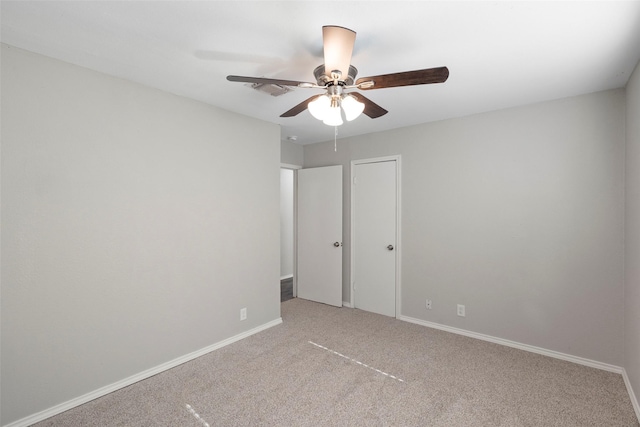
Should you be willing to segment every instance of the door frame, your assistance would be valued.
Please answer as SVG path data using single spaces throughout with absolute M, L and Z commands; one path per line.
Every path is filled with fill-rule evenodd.
M 351 161 L 350 196 L 350 276 L 349 280 L 350 286 L 350 306 L 355 308 L 354 301 L 354 253 L 355 249 L 354 238 L 354 222 L 355 218 L 354 214 L 355 194 L 354 186 L 355 170 L 355 166 L 360 164 L 375 163 L 394 161 L 396 162 L 396 223 L 395 274 L 395 281 L 396 311 L 395 318 L 401 317 L 401 252 L 402 248 L 401 239 L 401 156 L 399 155 L 388 156 Z
M 297 242 L 298 224 L 297 215 L 298 211 L 297 204 L 297 171 L 303 167 L 299 165 L 280 163 L 280 169 L 287 169 L 293 171 L 293 240 L 293 275 L 292 286 L 293 298 L 297 297 Z

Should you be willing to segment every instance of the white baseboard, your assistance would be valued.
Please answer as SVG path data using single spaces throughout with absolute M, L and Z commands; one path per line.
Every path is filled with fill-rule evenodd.
M 624 368 L 617 366 L 608 364 L 576 356 L 566 354 L 559 352 L 504 339 L 443 325 L 436 323 L 413 318 L 406 316 L 399 316 L 397 319 L 440 330 L 502 345 L 559 359 L 615 373 L 622 374 Z
M 142 372 L 79 397 L 68 401 L 24 418 L 7 425 L 4 427 L 26 427 L 110 393 L 182 364 L 257 333 L 282 323 L 282 318 L 272 321 L 227 339 Z M 620 367 L 533 346 L 452 327 L 400 315 L 398 319 L 404 321 L 448 332 L 523 350 L 603 370 L 621 374 L 637 417 L 640 422 L 640 405 L 631 385 L 625 369 Z M 352 308 L 350 303 L 343 301 L 345 307 Z
M 32 415 L 23 418 L 3 427 L 26 427 L 98 398 L 125 387 L 175 367 L 233 343 L 257 333 L 282 323 L 282 317 L 247 331 L 201 349 L 139 373 L 81 396 Z
M 412 323 L 469 337 L 502 345 L 559 359 L 615 373 L 621 374 L 626 387 L 638 421 L 640 422 L 640 405 L 632 387 L 625 369 L 620 367 L 588 359 L 521 343 L 469 331 L 448 326 L 436 323 L 401 315 L 398 319 Z
M 640 405 L 636 396 L 633 389 L 625 369 L 624 368 L 622 374 L 628 393 L 635 411 L 636 417 L 637 417 L 639 422 L 640 422 Z
M 282 276 L 280 278 L 281 281 L 284 280 L 288 279 L 293 278 L 293 274 L 288 275 Z

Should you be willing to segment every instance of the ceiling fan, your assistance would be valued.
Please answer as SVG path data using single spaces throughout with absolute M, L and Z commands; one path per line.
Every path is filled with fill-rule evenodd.
M 343 125 L 341 107 L 345 114 L 345 118 L 349 121 L 354 119 L 363 113 L 371 118 L 378 118 L 389 112 L 358 92 L 348 91 L 353 89 L 367 90 L 445 82 L 449 75 L 448 67 L 441 67 L 396 73 L 360 78 L 356 80 L 357 70 L 351 63 L 356 34 L 353 30 L 338 26 L 323 26 L 323 41 L 324 63 L 316 68 L 313 73 L 317 83 L 255 77 L 228 75 L 227 80 L 234 82 L 239 82 L 308 88 L 323 89 L 326 93 L 312 96 L 284 113 L 279 117 L 294 117 L 308 108 L 311 114 L 316 118 L 331 126 Z

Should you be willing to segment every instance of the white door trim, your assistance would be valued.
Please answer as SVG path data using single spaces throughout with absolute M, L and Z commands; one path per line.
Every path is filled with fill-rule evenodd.
M 354 291 L 353 287 L 354 281 L 354 222 L 353 207 L 355 202 L 354 189 L 355 165 L 362 164 L 392 161 L 396 161 L 396 246 L 395 250 L 396 280 L 396 319 L 402 315 L 401 306 L 401 252 L 402 250 L 401 237 L 401 156 L 400 155 L 389 156 L 365 159 L 351 161 L 350 186 L 351 211 L 350 214 L 350 276 L 349 280 L 350 292 L 350 306 L 354 308 Z
M 302 169 L 302 166 L 291 164 L 281 163 L 280 166 L 281 169 L 288 169 L 295 170 Z

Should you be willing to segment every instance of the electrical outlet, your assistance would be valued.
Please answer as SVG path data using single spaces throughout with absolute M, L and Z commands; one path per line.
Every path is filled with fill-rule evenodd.
M 426 309 L 432 309 L 432 301 L 428 299 L 426 301 Z
M 463 317 L 465 317 L 465 306 L 460 304 L 458 304 L 457 307 L 457 315 Z
M 246 320 L 247 318 L 247 308 L 242 308 L 240 311 L 240 320 Z

